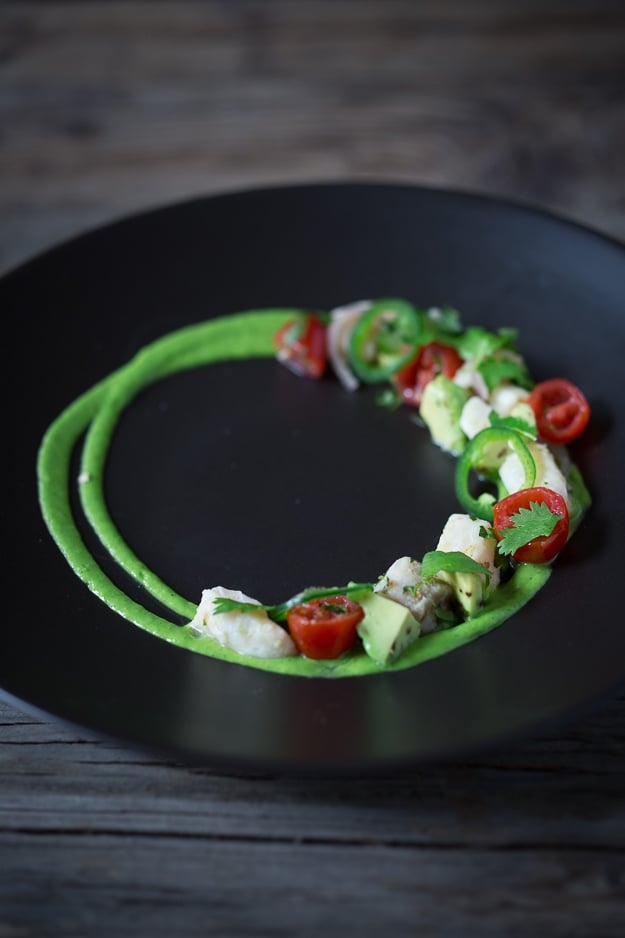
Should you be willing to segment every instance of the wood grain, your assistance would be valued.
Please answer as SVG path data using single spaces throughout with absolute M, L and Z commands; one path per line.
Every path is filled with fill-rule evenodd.
M 479 2 L 305 2 L 238 0 L 231 3 L 5 3 L 0 9 L 1 128 L 0 169 L 0 271 L 60 239 L 127 212 L 185 197 L 236 188 L 310 180 L 381 178 L 485 191 L 546 206 L 624 240 L 625 236 L 625 70 L 623 63 L 625 8 L 618 2 L 539 3 L 486 0 Z
M 555 736 L 544 736 L 462 764 L 428 767 L 391 779 L 336 780 L 226 777 L 197 766 L 180 766 L 51 722 L 43 724 L 0 704 L 0 860 L 5 874 L 0 880 L 0 935 L 146 934 L 312 934 L 321 929 L 350 934 L 380 934 L 390 927 L 432 935 L 587 935 L 616 936 L 621 933 L 625 904 L 625 806 L 621 787 L 625 768 L 625 698 L 623 694 L 612 707 L 603 707 Z M 184 932 L 176 929 L 183 909 Z M 11 932 L 14 921 L 25 931 Z
M 486 192 L 543 206 L 625 242 L 625 6 L 620 1 L 458 0 L 320 0 L 210 0 L 201 2 L 4 2 L 0 10 L 0 273 L 61 240 L 120 215 L 199 194 L 288 182 L 357 179 L 403 181 Z M 623 693 L 582 718 L 461 764 L 431 766 L 386 779 L 331 780 L 228 776 L 154 756 L 0 703 L 0 938 L 117 936 L 384 934 L 476 938 L 528 936 L 618 938 L 625 933 L 625 697 Z

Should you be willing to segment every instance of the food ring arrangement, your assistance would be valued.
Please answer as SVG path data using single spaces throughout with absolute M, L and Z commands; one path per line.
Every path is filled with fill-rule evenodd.
M 521 609 L 549 579 L 553 563 L 577 529 L 591 503 L 589 492 L 566 447 L 587 428 L 592 411 L 583 393 L 569 378 L 555 377 L 535 382 L 519 350 L 517 331 L 507 327 L 492 332 L 478 325 L 463 326 L 458 310 L 448 307 L 422 309 L 402 298 L 357 301 L 326 312 L 291 309 L 262 309 L 223 316 L 182 328 L 142 348 L 133 359 L 77 398 L 50 425 L 41 443 L 37 468 L 40 507 L 50 534 L 77 575 L 107 605 L 129 621 L 159 637 L 203 655 L 274 672 L 312 677 L 344 677 L 410 667 L 448 652 L 492 630 Z M 272 356 L 301 380 L 321 380 L 333 375 L 347 393 L 356 393 L 361 385 L 380 385 L 379 404 L 409 408 L 433 443 L 455 460 L 455 497 L 458 509 L 444 523 L 437 543 L 420 557 L 397 557 L 369 583 L 350 582 L 341 586 L 308 586 L 280 604 L 268 605 L 232 586 L 210 586 L 192 600 L 178 595 L 132 551 L 108 511 L 105 486 L 107 456 L 121 415 L 142 389 L 177 372 L 221 361 Z M 72 504 L 74 490 L 92 530 L 115 563 L 183 624 L 161 617 L 126 594 L 101 568 L 79 531 Z M 82 444 L 79 475 L 73 479 L 73 453 Z

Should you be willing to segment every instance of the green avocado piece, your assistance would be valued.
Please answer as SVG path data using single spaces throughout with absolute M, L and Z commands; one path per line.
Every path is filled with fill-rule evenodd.
M 448 583 L 453 590 L 457 599 L 468 617 L 474 616 L 482 603 L 485 593 L 485 578 L 479 574 L 456 572 L 441 572 L 436 577 Z
M 463 451 L 468 439 L 460 427 L 460 420 L 463 408 L 468 396 L 467 391 L 441 373 L 425 385 L 419 411 L 421 417 L 429 429 L 433 442 L 442 449 L 453 454 L 457 455 Z
M 400 656 L 404 650 L 420 636 L 420 624 L 407 608 L 393 600 L 372 591 L 357 599 L 366 613 L 357 628 L 366 653 L 380 666 L 386 666 Z

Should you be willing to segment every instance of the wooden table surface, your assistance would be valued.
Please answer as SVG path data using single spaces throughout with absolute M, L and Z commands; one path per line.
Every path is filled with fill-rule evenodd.
M 200 3 L 2 3 L 0 19 L 0 273 L 67 237 L 129 212 L 194 195 L 275 183 L 357 179 L 414 182 L 497 194 L 539 205 L 625 241 L 625 4 L 618 2 L 479 0 L 352 2 L 224 1 Z M 0 938 L 111 935 L 133 936 L 367 934 L 441 936 L 618 936 L 625 934 L 625 693 L 560 727 L 459 764 L 425 766 L 392 779 L 239 778 L 158 758 L 0 702 Z

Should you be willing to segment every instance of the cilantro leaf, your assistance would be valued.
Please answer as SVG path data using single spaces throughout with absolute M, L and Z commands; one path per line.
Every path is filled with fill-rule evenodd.
M 289 347 L 293 346 L 296 342 L 300 341 L 304 333 L 304 323 L 302 319 L 298 317 L 287 324 L 282 337 L 282 342 L 284 346 Z
M 550 535 L 558 522 L 563 516 L 551 511 L 545 503 L 537 502 L 530 502 L 530 508 L 520 508 L 519 511 L 510 516 L 512 526 L 501 529 L 501 538 L 498 544 L 498 551 L 505 555 L 510 555 L 536 538 Z
M 453 307 L 447 306 L 441 307 L 432 307 L 427 310 L 426 315 L 428 321 L 438 332 L 448 335 L 459 335 L 462 331 L 462 325 L 459 311 Z
M 518 340 L 518 329 L 511 327 L 500 327 L 497 332 L 498 335 L 502 341 L 502 347 L 514 348 Z
M 495 350 L 501 347 L 501 342 L 497 335 L 486 330 L 478 326 L 469 326 L 458 340 L 457 347 L 460 354 L 465 360 L 481 361 L 488 356 L 492 355 Z
M 313 599 L 343 595 L 347 595 L 364 591 L 370 591 L 374 588 L 372 584 L 350 582 L 347 586 L 337 587 L 310 587 L 297 594 L 286 601 L 277 605 L 261 605 L 244 601 L 240 601 L 225 597 L 217 597 L 213 598 L 212 610 L 214 614 L 220 614 L 240 611 L 244 612 L 265 611 L 274 621 L 281 622 L 285 621 L 289 610 L 294 606 Z
M 510 381 L 522 387 L 529 389 L 533 386 L 524 363 L 511 358 L 487 356 L 479 363 L 478 368 L 489 390 L 492 391 L 504 381 Z
M 421 574 L 423 578 L 434 578 L 439 572 L 480 574 L 490 580 L 490 572 L 482 565 L 461 551 L 443 551 L 435 550 L 425 554 L 422 561 Z
M 494 410 L 489 413 L 489 420 L 490 426 L 508 428 L 516 431 L 529 437 L 534 441 L 537 437 L 537 428 L 527 421 L 515 416 L 501 417 Z
M 401 397 L 394 388 L 390 387 L 384 389 L 377 394 L 375 399 L 378 406 L 384 407 L 390 410 L 394 410 L 398 408 L 402 405 L 403 401 Z
M 332 319 L 331 312 L 324 310 L 316 310 L 313 314 L 317 319 L 325 324 L 329 324 Z
M 265 605 L 260 605 L 255 603 L 240 601 L 225 597 L 214 597 L 212 605 L 212 610 L 214 614 L 220 614 L 232 612 L 244 612 L 265 611 L 269 613 L 276 607 Z
M 470 360 L 477 364 L 492 356 L 497 351 L 504 348 L 513 349 L 517 331 L 505 328 L 500 329 L 496 332 L 491 332 L 480 326 L 469 326 L 457 340 L 457 348 L 461 356 L 466 360 Z

